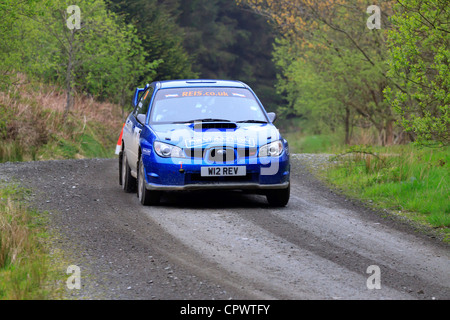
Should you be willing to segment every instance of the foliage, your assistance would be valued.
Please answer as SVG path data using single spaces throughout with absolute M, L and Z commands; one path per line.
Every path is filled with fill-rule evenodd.
M 274 90 L 274 84 L 276 72 L 274 64 L 271 60 L 272 47 L 275 36 L 275 30 L 267 23 L 266 19 L 248 10 L 242 10 L 234 1 L 224 0 L 179 0 L 180 5 L 179 24 L 185 31 L 184 46 L 193 59 L 193 69 L 203 78 L 222 78 L 243 81 L 250 84 L 267 108 L 274 110 L 281 103 L 280 98 Z
M 306 117 L 311 123 L 318 124 L 313 133 L 325 133 L 344 127 L 346 132 L 345 143 L 349 142 L 353 126 L 374 126 L 378 131 L 380 144 L 392 144 L 394 140 L 394 126 L 395 116 L 383 96 L 383 90 L 390 81 L 386 76 L 385 58 L 386 54 L 384 37 L 389 26 L 388 22 L 384 17 L 382 23 L 384 30 L 370 30 L 366 27 L 367 13 L 367 2 L 359 0 L 312 1 L 302 0 L 289 1 L 253 0 L 241 1 L 257 12 L 268 17 L 279 27 L 282 37 L 276 44 L 274 58 L 281 73 L 278 83 L 278 89 L 287 96 L 288 104 L 287 111 L 296 116 Z M 383 1 L 382 6 L 383 12 L 388 13 L 392 1 Z
M 183 40 L 184 34 L 183 30 L 176 22 L 178 4 L 177 1 L 139 0 L 111 0 L 109 6 L 113 11 L 124 18 L 127 23 L 131 24 L 136 28 L 138 37 L 142 41 L 141 46 L 146 55 L 146 62 L 151 63 L 154 61 L 159 61 L 158 65 L 150 72 L 144 72 L 141 78 L 147 83 L 153 80 L 164 80 L 173 79 L 196 78 L 196 73 L 192 71 L 192 60 L 183 46 Z
M 5 89 L 18 80 L 15 76 L 17 71 L 23 71 L 24 67 L 21 59 L 21 55 L 26 52 L 27 44 L 21 41 L 22 32 L 15 27 L 19 23 L 43 12 L 38 9 L 38 0 L 25 0 L 21 1 L 11 0 L 4 0 L 0 2 L 0 85 L 0 89 Z M 45 7 L 46 2 L 42 0 L 42 7 Z
M 117 0 L 89 0 L 85 1 L 29 0 L 17 1 L 5 0 L 0 5 L 2 16 L 0 42 L 0 83 L 7 84 L 14 83 L 17 72 L 33 75 L 50 83 L 58 83 L 68 91 L 66 109 L 71 110 L 75 91 L 88 93 L 98 99 L 106 99 L 126 104 L 138 83 L 144 84 L 156 80 L 187 78 L 216 78 L 237 79 L 250 83 L 264 101 L 273 108 L 280 103 L 280 98 L 274 90 L 275 69 L 271 59 L 272 44 L 274 36 L 273 30 L 264 19 L 249 11 L 242 10 L 233 2 L 226 0 L 189 0 L 185 1 L 175 0 L 135 0 L 131 1 Z M 78 5 L 81 11 L 81 29 L 70 30 L 65 24 L 71 14 L 66 11 L 68 5 Z
M 338 82 L 330 82 L 325 80 L 329 75 L 329 70 L 325 70 L 326 66 L 315 65 L 309 61 L 312 52 L 308 51 L 301 53 L 295 49 L 293 44 L 286 39 L 277 39 L 274 54 L 274 59 L 278 68 L 283 71 L 283 75 L 278 77 L 277 88 L 280 94 L 284 95 L 287 102 L 287 105 L 279 109 L 283 117 L 292 113 L 305 119 L 303 126 L 299 128 L 302 131 L 311 134 L 326 134 L 332 132 L 342 120 L 344 107 L 342 103 L 335 98 L 338 92 Z
M 1 35 L 0 55 L 5 63 L 0 63 L 0 74 L 10 75 L 7 84 L 11 84 L 13 76 L 21 72 L 39 79 L 65 87 L 67 93 L 65 119 L 73 106 L 75 91 L 87 93 L 100 99 L 124 103 L 125 100 L 131 100 L 132 91 L 140 77 L 145 73 L 150 79 L 156 76 L 154 70 L 161 60 L 145 62 L 146 55 L 134 25 L 124 23 L 121 18 L 108 10 L 103 0 L 71 1 L 46 0 L 42 1 L 27 0 L 3 5 L 0 10 L 4 10 L 5 20 L 0 25 L 4 31 Z M 68 29 L 67 22 L 72 14 L 66 10 L 71 4 L 79 6 L 81 13 L 81 29 Z
M 141 46 L 141 42 L 137 36 L 135 28 L 131 25 L 126 25 L 115 15 L 107 10 L 106 6 L 102 0 L 91 0 L 87 1 L 53 1 L 51 10 L 45 15 L 34 20 L 28 25 L 27 33 L 37 37 L 32 50 L 33 56 L 29 58 L 29 63 L 33 65 L 32 71 L 38 75 L 44 74 L 47 79 L 65 85 L 68 91 L 75 87 L 80 91 L 87 92 L 98 98 L 107 98 L 111 101 L 117 101 L 124 94 L 123 89 L 128 88 L 131 92 L 131 87 L 143 73 L 153 71 L 154 65 L 143 63 L 146 55 Z M 65 9 L 70 5 L 79 5 L 81 12 L 81 29 L 70 30 L 66 25 L 66 21 L 69 17 Z
M 163 1 L 151 0 L 134 0 L 130 1 L 118 0 L 112 0 L 110 6 L 118 15 L 124 16 L 127 22 L 135 25 L 148 57 L 148 62 L 158 58 L 163 60 L 156 69 L 157 73 L 156 80 L 187 78 L 218 78 L 238 80 L 251 84 L 265 105 L 273 109 L 279 104 L 281 99 L 273 89 L 276 71 L 271 58 L 274 30 L 267 22 L 265 18 L 259 16 L 248 10 L 242 10 L 234 1 L 226 0 L 167 0 Z
M 450 55 L 450 31 L 448 23 L 450 18 L 447 1 L 437 0 L 430 0 L 426 1 L 416 0 L 402 1 L 395 6 L 395 14 L 390 18 L 395 28 L 389 32 L 389 74 L 399 86 L 395 87 L 391 86 L 385 90 L 386 95 L 394 108 L 401 116 L 401 125 L 415 136 L 419 144 L 436 145 L 448 145 L 450 141 L 450 114 L 449 110 L 450 98 L 450 71 L 449 67 Z

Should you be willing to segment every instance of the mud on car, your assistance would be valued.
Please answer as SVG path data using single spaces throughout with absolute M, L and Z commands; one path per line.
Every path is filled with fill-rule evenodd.
M 288 144 L 273 123 L 276 117 L 275 113 L 267 113 L 257 96 L 249 86 L 239 81 L 211 80 L 175 80 L 153 82 L 145 87 L 136 89 L 133 101 L 134 109 L 127 118 L 122 131 L 119 150 L 119 182 L 125 192 L 136 192 L 142 205 L 157 205 L 164 191 L 210 190 L 230 189 L 265 195 L 271 206 L 286 206 L 290 195 L 290 165 Z

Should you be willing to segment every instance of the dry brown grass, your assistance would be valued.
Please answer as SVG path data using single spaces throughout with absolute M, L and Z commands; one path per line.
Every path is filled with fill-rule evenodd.
M 34 249 L 30 245 L 30 240 L 29 242 L 30 234 L 27 225 L 29 222 L 29 217 L 24 209 L 15 203 L 8 197 L 4 206 L 0 206 L 0 269 L 10 264 L 16 264 L 20 263 L 20 259 L 26 259 L 27 255 Z
M 22 75 L 21 82 L 13 87 L 7 92 L 0 92 L 0 158 L 13 161 L 20 160 L 35 160 L 33 154 L 42 146 L 46 144 L 52 139 L 62 139 L 72 141 L 80 138 L 89 123 L 102 124 L 98 135 L 104 139 L 104 144 L 109 143 L 113 136 L 118 136 L 122 126 L 121 107 L 109 102 L 101 102 L 82 94 L 77 94 L 74 98 L 74 105 L 66 120 L 63 116 L 66 103 L 66 92 L 54 85 L 28 82 L 26 78 Z M 29 155 L 23 158 L 16 156 L 15 153 Z
M 10 106 L 17 111 L 17 118 L 24 118 L 20 116 L 29 116 L 34 106 L 41 110 L 47 110 L 62 115 L 66 105 L 66 91 L 59 88 L 53 85 L 44 84 L 40 84 L 36 87 L 23 80 L 22 84 L 15 86 L 9 93 L 0 92 L 0 103 Z M 93 98 L 83 94 L 75 94 L 74 105 L 70 113 L 75 117 L 82 119 L 86 116 L 86 121 L 95 121 L 103 123 L 108 126 L 121 125 L 121 110 L 118 105 L 108 102 L 102 102 L 94 100 Z M 50 120 L 50 115 L 41 120 L 47 121 Z
M 27 208 L 21 201 L 25 195 L 25 190 L 12 186 L 6 186 L 2 185 L 0 191 L 0 300 L 18 300 L 47 299 L 58 291 L 56 285 L 58 278 L 49 259 L 48 247 L 45 241 L 48 237 L 43 216 Z
M 380 138 L 377 131 L 373 128 L 354 128 L 351 139 L 350 144 L 351 145 L 380 145 L 381 143 Z

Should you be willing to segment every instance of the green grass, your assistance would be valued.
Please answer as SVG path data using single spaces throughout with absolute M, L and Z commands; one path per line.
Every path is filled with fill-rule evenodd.
M 0 162 L 16 162 L 23 161 L 24 151 L 23 149 L 17 141 L 2 141 L 2 145 L 0 147 Z
M 53 136 L 50 142 L 40 147 L 35 158 L 42 160 L 51 159 L 66 159 L 89 158 L 111 158 L 114 156 L 115 146 L 111 139 L 110 144 L 105 145 L 102 140 L 98 138 L 97 134 L 89 126 L 84 133 L 79 135 L 76 139 L 68 139 L 62 136 Z
M 385 209 L 436 229 L 442 231 L 446 240 L 450 240 L 450 148 L 422 148 L 412 145 L 403 145 L 388 147 L 358 146 L 344 146 L 341 135 L 307 135 L 297 132 L 283 134 L 290 144 L 291 153 L 325 153 L 338 155 L 332 160 L 337 160 L 334 164 L 324 167 L 319 177 L 325 180 L 333 187 L 337 188 L 350 196 L 367 202 L 380 209 Z
M 93 122 L 89 122 L 85 125 L 80 121 L 75 119 L 73 124 L 70 126 L 61 125 L 56 131 L 58 133 L 49 133 L 46 143 L 31 145 L 25 144 L 22 140 L 8 141 L 4 141 L 0 146 L 0 162 L 13 162 L 43 160 L 64 159 L 89 158 L 110 158 L 114 157 L 116 139 L 119 135 L 108 137 L 112 133 L 108 133 L 101 123 Z
M 343 139 L 338 135 L 305 135 L 301 133 L 296 132 L 292 132 L 283 134 L 284 138 L 288 141 L 290 149 L 292 153 L 333 153 L 337 150 L 342 149 L 343 145 Z
M 450 148 L 438 149 L 420 148 L 412 146 L 397 146 L 382 148 L 354 147 L 348 150 L 344 155 L 336 157 L 337 165 L 328 167 L 324 174 L 325 180 L 352 196 L 360 199 L 370 201 L 378 207 L 388 209 L 418 222 L 427 224 L 444 232 L 447 239 L 450 235 L 449 231 L 450 223 Z
M 14 186 L 1 186 L 0 193 L 0 300 L 13 300 L 52 299 L 59 296 L 56 283 L 63 279 L 58 279 L 53 263 L 49 257 L 49 250 L 46 243 L 49 236 L 46 230 L 46 217 L 42 214 L 25 207 L 22 203 L 28 191 Z
M 109 158 L 114 157 L 115 151 L 115 145 L 118 135 L 113 137 L 110 144 L 105 146 L 101 139 L 100 139 L 99 135 L 107 133 L 101 133 L 101 127 L 100 129 L 98 123 L 96 130 L 100 130 L 100 133 L 95 131 L 94 131 L 92 127 L 88 127 L 81 137 L 80 141 L 81 141 L 80 145 L 81 151 L 84 156 L 88 158 Z

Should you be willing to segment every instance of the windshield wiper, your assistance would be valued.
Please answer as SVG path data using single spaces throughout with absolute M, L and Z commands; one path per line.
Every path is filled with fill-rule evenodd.
M 245 120 L 241 121 L 237 121 L 237 123 L 267 123 L 267 121 L 259 120 Z

